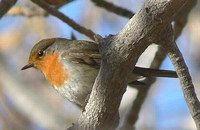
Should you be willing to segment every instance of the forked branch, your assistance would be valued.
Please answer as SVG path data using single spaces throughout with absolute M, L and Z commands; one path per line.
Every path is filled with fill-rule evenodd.
M 125 122 L 121 128 L 122 129 L 133 129 L 133 128 L 139 117 L 140 110 L 151 87 L 153 87 L 152 84 L 157 80 L 154 78 L 150 77 L 146 79 L 145 80 L 146 86 L 147 87 L 138 89 L 138 92 L 136 97 L 133 102 L 132 106 L 126 118 L 125 117 Z M 174 23 L 175 21 L 174 28 L 174 36 L 176 40 L 181 34 L 187 22 L 188 16 L 193 7 L 196 5 L 197 1 L 198 0 L 189 0 L 191 1 L 187 1 L 186 3 L 176 15 L 175 18 Z M 160 47 L 159 47 L 153 60 L 152 61 L 150 68 L 160 68 L 160 67 L 167 55 L 167 53 Z

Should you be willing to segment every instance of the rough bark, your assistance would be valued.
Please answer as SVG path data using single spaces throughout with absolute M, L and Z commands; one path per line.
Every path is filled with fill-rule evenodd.
M 138 93 L 136 97 L 133 102 L 133 104 L 130 111 L 129 111 L 128 115 L 125 120 L 125 122 L 121 128 L 120 128 L 121 130 L 128 129 L 132 130 L 136 123 L 139 117 L 139 114 L 142 106 L 147 96 L 149 91 L 153 84 L 156 80 L 156 78 L 150 77 L 146 79 L 144 81 L 146 85 L 145 87 L 139 87 L 138 89 Z M 187 1 L 185 4 L 177 14 L 176 14 L 174 22 L 175 22 L 174 27 L 174 39 L 177 39 L 181 34 L 187 22 L 188 16 L 193 7 L 196 5 L 197 1 L 198 0 L 189 0 L 191 1 Z M 160 67 L 167 55 L 167 54 L 162 47 L 159 47 L 153 60 L 152 61 L 150 68 L 160 68 Z
M 154 42 L 157 43 L 162 46 L 167 53 L 171 60 L 175 68 L 180 81 L 181 85 L 184 95 L 185 99 L 190 110 L 190 112 L 195 122 L 196 126 L 198 130 L 200 129 L 200 103 L 196 95 L 194 86 L 192 82 L 192 79 L 189 72 L 188 68 L 180 51 L 178 47 L 175 42 L 173 28 L 172 30 L 172 26 L 171 26 L 168 27 L 159 33 L 163 36 L 161 36 L 156 39 L 154 39 Z
M 189 71 L 181 53 L 175 42 L 171 44 L 173 45 L 167 46 L 170 47 L 168 54 L 177 72 L 178 76 L 179 77 L 182 88 L 184 95 L 186 101 L 193 119 L 194 119 L 197 129 L 200 130 L 200 103 L 196 95 L 194 86 L 192 82 L 192 79 L 190 75 Z

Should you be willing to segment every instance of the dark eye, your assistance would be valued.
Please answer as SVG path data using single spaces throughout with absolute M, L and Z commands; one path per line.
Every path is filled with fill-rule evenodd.
M 38 54 L 39 57 L 42 57 L 43 56 L 45 52 L 43 51 L 39 51 Z

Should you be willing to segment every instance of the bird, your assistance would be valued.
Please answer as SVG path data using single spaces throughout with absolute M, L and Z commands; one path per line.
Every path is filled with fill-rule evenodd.
M 48 39 L 44 39 L 35 44 L 30 53 L 28 64 L 24 66 L 21 70 L 24 70 L 32 67 L 40 70 L 56 91 L 69 100 L 79 106 L 83 106 L 89 94 L 91 93 L 93 85 L 99 71 L 101 63 L 101 56 L 99 52 L 98 45 L 97 43 L 91 41 L 81 40 L 73 40 L 62 38 L 50 38 Z M 144 84 L 138 80 L 144 77 L 166 77 L 177 78 L 177 75 L 175 71 L 154 69 L 135 66 L 131 75 L 128 82 L 134 85 L 138 85 L 140 86 Z

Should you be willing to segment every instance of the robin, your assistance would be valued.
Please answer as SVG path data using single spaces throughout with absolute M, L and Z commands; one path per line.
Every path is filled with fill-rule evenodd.
M 99 71 L 100 67 L 101 60 L 101 56 L 98 49 L 98 45 L 96 43 L 82 40 L 72 40 L 61 38 L 53 38 L 49 39 L 44 39 L 39 42 L 32 48 L 29 59 L 29 63 L 21 69 L 24 70 L 33 67 L 38 69 L 43 72 L 46 78 L 56 90 L 70 101 L 75 103 L 80 106 L 84 104 L 87 97 L 90 93 L 96 77 Z M 176 72 L 167 70 L 160 70 L 147 68 L 137 67 L 137 65 L 134 69 L 132 74 L 129 79 L 129 83 L 131 83 L 134 85 L 144 85 L 137 80 L 142 77 L 146 77 L 150 76 L 157 77 L 169 77 L 176 78 L 177 76 Z

